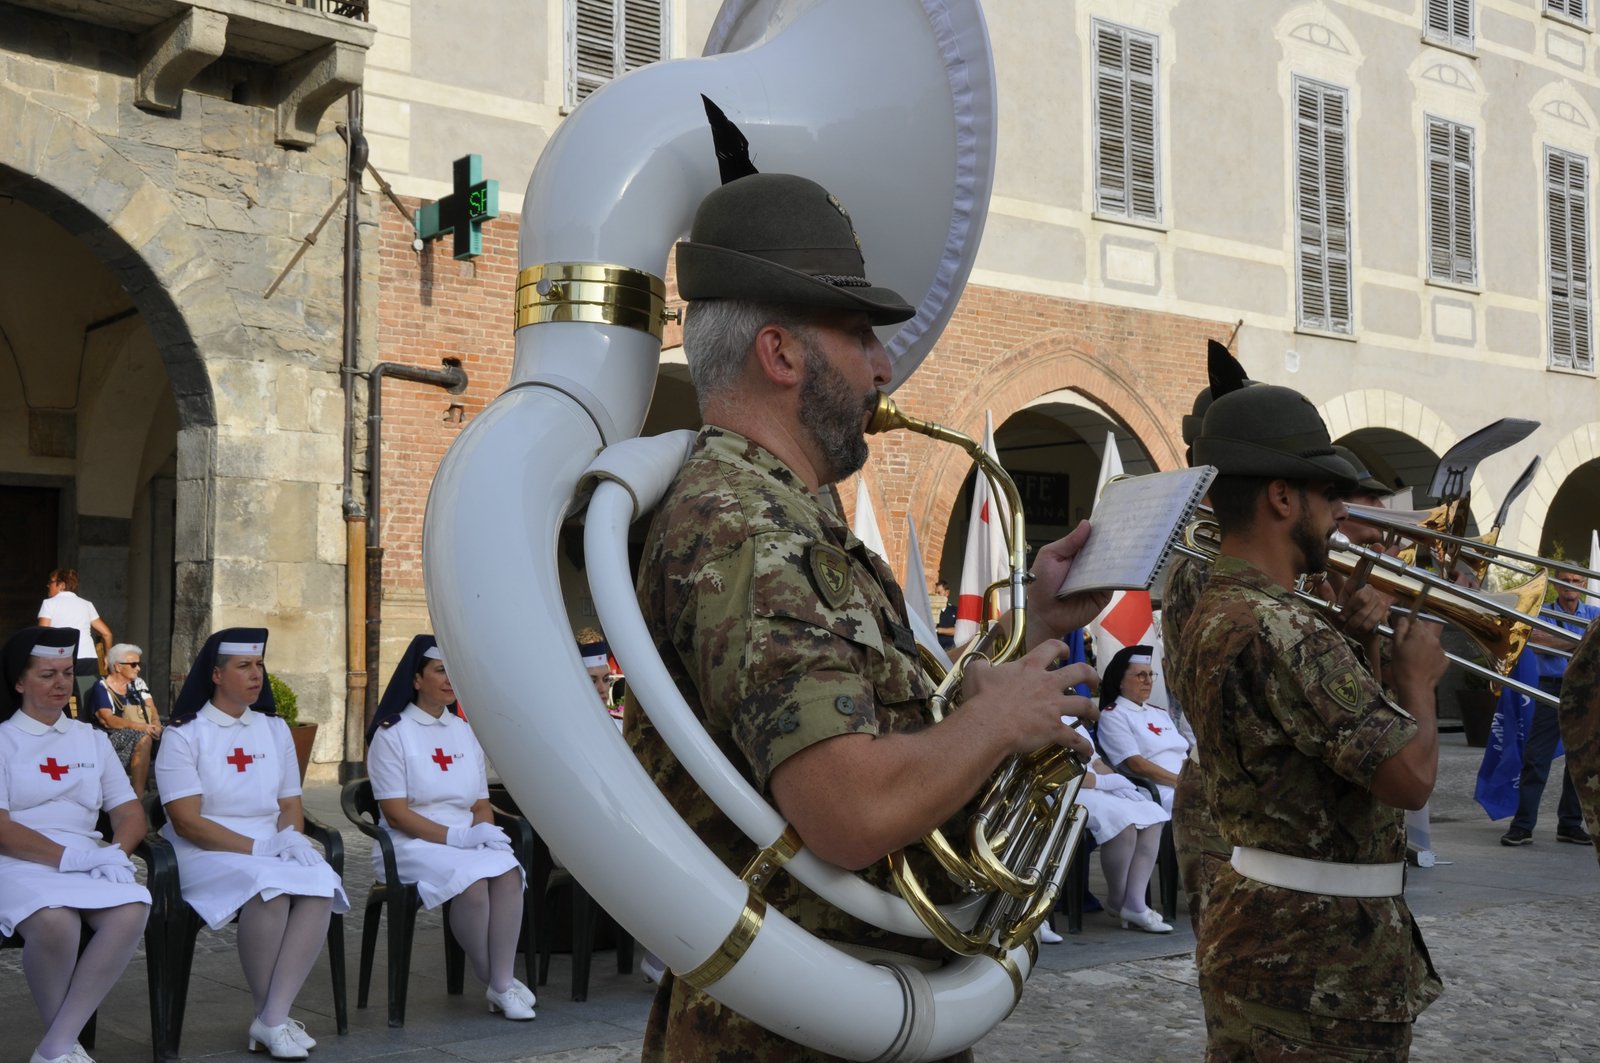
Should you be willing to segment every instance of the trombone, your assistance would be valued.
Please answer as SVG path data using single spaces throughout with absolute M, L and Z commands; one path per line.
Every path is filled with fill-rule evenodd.
M 1328 556 L 1329 568 L 1347 575 L 1366 569 L 1372 584 L 1387 594 L 1421 604 L 1426 600 L 1430 613 L 1422 614 L 1452 625 L 1469 637 L 1491 662 L 1487 665 L 1446 651 L 1448 662 L 1549 705 L 1559 700 L 1535 686 L 1512 679 L 1509 674 L 1533 631 L 1540 631 L 1559 645 L 1541 645 L 1538 651 L 1568 656 L 1581 636 L 1540 617 L 1547 576 L 1542 569 L 1514 588 L 1491 593 L 1462 587 L 1447 578 L 1382 551 L 1344 541 L 1331 547 Z M 1367 520 L 1371 507 L 1348 506 L 1354 518 L 1392 535 L 1425 541 L 1441 535 L 1453 540 L 1464 537 L 1404 522 L 1404 516 L 1380 509 L 1381 520 Z M 1209 563 L 1220 553 L 1220 529 L 1214 520 L 1202 517 L 1185 526 L 1180 552 Z M 1294 596 L 1326 612 L 1333 608 L 1331 603 L 1299 587 Z M 1429 546 L 1453 567 L 1455 544 L 1447 541 Z M 1383 624 L 1376 630 L 1383 636 L 1393 638 L 1393 628 Z M 1519 565 L 1511 569 L 1528 575 Z M 1482 547 L 1475 539 L 1465 542 Z

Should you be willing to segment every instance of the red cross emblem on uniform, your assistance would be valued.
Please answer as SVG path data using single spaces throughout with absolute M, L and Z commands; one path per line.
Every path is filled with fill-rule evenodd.
M 441 748 L 436 747 L 435 752 L 431 760 L 439 765 L 441 771 L 448 771 L 449 766 L 456 757 L 444 754 Z
M 1147 728 L 1154 734 L 1159 735 L 1163 733 L 1163 728 L 1159 727 L 1153 723 L 1147 723 Z
M 245 772 L 248 765 L 254 758 L 245 754 L 242 748 L 236 748 L 231 755 L 225 758 L 225 762 L 234 765 L 239 773 Z
M 70 770 L 69 766 L 58 764 L 53 756 L 39 766 L 39 770 L 51 776 L 52 781 L 60 781 L 61 777 L 67 774 Z

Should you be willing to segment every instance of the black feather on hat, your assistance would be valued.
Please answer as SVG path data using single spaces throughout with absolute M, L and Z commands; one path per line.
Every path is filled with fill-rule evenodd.
M 1245 386 L 1250 382 L 1241 364 L 1232 354 L 1226 346 L 1215 340 L 1208 340 L 1208 377 L 1213 400 Z
M 69 669 L 73 667 L 80 634 L 77 628 L 63 627 L 34 627 L 23 628 L 11 636 L 0 650 L 0 672 L 3 676 L 5 696 L 0 702 L 0 721 L 10 718 L 22 706 L 22 695 L 17 689 L 32 657 L 41 656 L 64 659 Z
M 444 660 L 438 650 L 436 637 L 430 634 L 419 634 L 414 636 L 405 653 L 397 664 L 387 684 L 366 734 L 366 741 L 369 745 L 378 729 L 390 726 L 399 719 L 404 710 L 416 700 L 415 680 L 430 659 Z M 460 715 L 457 702 L 447 706 L 448 711 Z
M 1125 646 L 1114 655 L 1102 677 L 1099 694 L 1099 707 L 1102 712 L 1112 709 L 1120 693 L 1122 684 L 1133 658 L 1137 656 L 1153 658 L 1154 648 L 1149 645 Z
M 192 720 L 211 699 L 215 691 L 212 675 L 218 657 L 240 655 L 245 651 L 233 647 L 251 647 L 256 654 L 264 655 L 268 634 L 267 628 L 226 628 L 211 634 L 196 657 L 174 704 L 168 726 L 180 726 Z M 264 673 L 261 691 L 251 709 L 270 716 L 277 715 L 269 679 Z M 233 652 L 225 653 L 220 650 L 226 644 Z

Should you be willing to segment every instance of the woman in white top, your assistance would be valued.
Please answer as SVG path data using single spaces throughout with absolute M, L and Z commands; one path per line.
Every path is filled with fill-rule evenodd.
M 1124 928 L 1132 927 L 1154 933 L 1169 933 L 1173 929 L 1144 903 L 1158 853 L 1161 831 L 1171 815 L 1129 779 L 1119 774 L 1097 755 L 1091 761 L 1076 800 L 1087 812 L 1089 830 L 1098 846 L 1107 883 L 1105 911 L 1121 921 Z M 1088 741 L 1088 730 L 1080 723 L 1074 727 Z
M 129 854 L 147 832 L 146 819 L 104 734 L 63 715 L 74 688 L 74 662 L 80 634 L 75 628 L 32 628 L 15 633 L 0 651 L 4 683 L 0 721 L 0 938 L 17 932 L 24 938 L 23 970 L 46 1029 L 29 1063 L 93 1063 L 76 1040 L 133 956 L 150 910 L 150 893 L 136 882 Z M 107 811 L 112 827 L 112 844 L 102 846 L 95 825 L 100 811 Z M 84 922 L 94 933 L 79 955 Z
M 99 664 L 93 638 L 97 634 L 108 647 L 113 643 L 113 634 L 92 603 L 78 595 L 79 578 L 75 569 L 54 569 L 47 578 L 47 595 L 39 607 L 37 625 L 44 627 L 76 628 L 79 641 L 76 651 L 75 668 L 75 686 L 78 711 L 81 719 L 88 720 L 87 708 L 89 691 L 99 677 Z
M 1171 812 L 1173 791 L 1188 753 L 1188 743 L 1164 708 L 1146 703 L 1153 688 L 1153 647 L 1141 645 L 1123 648 L 1113 659 L 1102 678 L 1098 741 L 1107 761 L 1121 770 L 1125 770 L 1156 783 L 1165 811 Z
M 484 753 L 469 726 L 459 714 L 443 657 L 432 635 L 416 635 L 392 675 L 368 733 L 368 770 L 382 825 L 392 837 L 398 873 L 404 881 L 416 883 L 423 906 L 431 910 L 448 901 L 450 929 L 485 988 L 489 1010 L 514 1020 L 534 1019 L 535 993 L 512 976 L 523 912 L 524 875 L 505 831 L 493 824 Z M 381 849 L 373 848 L 374 875 L 380 880 L 384 872 Z
M 276 716 L 264 667 L 266 629 L 233 628 L 211 634 L 195 662 L 174 707 L 156 759 L 156 779 L 169 820 L 163 831 L 176 849 L 183 898 L 213 930 L 238 917 L 237 946 L 256 1012 L 249 1028 L 248 1049 L 267 1048 L 275 1059 L 302 1059 L 316 1043 L 288 1013 L 323 945 L 331 913 L 350 909 L 340 879 L 305 835 L 298 767 L 288 726 Z

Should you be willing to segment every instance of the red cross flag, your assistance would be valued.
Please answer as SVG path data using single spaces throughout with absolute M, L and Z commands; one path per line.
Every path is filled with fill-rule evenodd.
M 1154 647 L 1154 686 L 1149 703 L 1164 708 L 1169 707 L 1170 701 L 1162 676 L 1162 651 L 1159 627 L 1155 622 L 1150 594 L 1143 591 L 1119 591 L 1114 593 L 1106 608 L 1089 626 L 1097 666 L 1103 671 L 1115 654 L 1125 646 L 1145 644 Z M 1095 496 L 1097 500 L 1111 479 L 1124 473 L 1113 431 L 1108 431 Z
M 1005 540 L 1005 530 L 1008 520 L 1004 499 L 993 495 L 987 480 L 981 473 L 976 474 L 959 588 L 958 606 L 954 634 L 955 643 L 959 647 L 977 636 L 980 630 L 980 620 L 995 620 L 1009 605 L 1009 590 L 1000 591 L 996 608 L 986 617 L 982 616 L 985 590 L 993 583 L 1010 578 L 1009 560 Z M 991 413 L 986 410 L 985 420 L 984 451 L 997 461 Z

